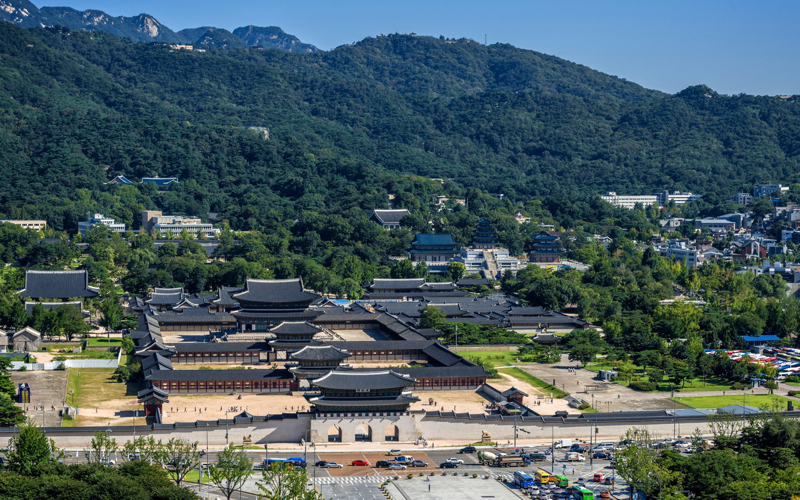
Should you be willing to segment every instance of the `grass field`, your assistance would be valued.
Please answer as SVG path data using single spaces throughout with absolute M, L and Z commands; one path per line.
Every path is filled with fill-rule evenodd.
M 71 427 L 82 425 L 81 420 L 84 414 L 92 415 L 89 411 L 94 412 L 93 408 L 97 407 L 101 402 L 124 398 L 130 396 L 127 384 L 116 382 L 113 376 L 115 368 L 70 368 L 67 389 L 67 404 L 82 409 L 81 414 L 74 420 L 64 420 L 62 425 Z
M 517 350 L 511 351 L 458 351 L 458 354 L 466 358 L 477 358 L 486 360 L 496 366 L 509 365 L 507 364 L 515 363 L 518 356 Z
M 744 404 L 748 406 L 765 407 L 772 407 L 774 403 L 779 404 L 785 408 L 788 399 L 777 395 L 747 395 L 739 394 L 737 395 L 715 396 L 683 397 L 679 397 L 671 398 L 675 401 L 690 407 L 704 409 L 725 407 L 731 405 L 739 405 Z
M 523 380 L 529 383 L 533 386 L 541 388 L 553 393 L 553 398 L 564 398 L 569 394 L 551 385 L 536 377 L 535 377 L 519 368 L 504 368 L 498 370 L 499 372 L 509 376 Z
M 104 351 L 84 351 L 80 353 L 57 353 L 55 357 L 63 357 L 69 359 L 117 359 L 117 354 L 112 352 Z
M 714 391 L 720 391 L 731 390 L 732 383 L 728 381 L 714 377 L 706 377 L 705 382 L 702 377 L 686 380 L 684 387 L 674 388 L 672 384 L 668 382 L 661 382 L 657 392 L 670 392 L 674 390 L 677 392 L 691 392 Z M 588 365 L 584 368 L 597 373 L 601 370 L 611 370 L 613 367 L 609 365 L 596 363 Z M 630 383 L 619 376 L 614 382 L 627 387 Z M 649 375 L 638 376 L 640 381 L 650 381 Z M 643 367 L 637 366 L 638 371 Z M 631 381 L 635 381 L 632 377 Z
M 109 345 L 112 347 L 119 347 L 122 342 L 122 338 L 110 338 L 110 339 L 98 337 L 87 338 L 87 345 L 90 347 L 108 347 Z
M 800 387 L 800 383 L 796 382 L 781 382 L 781 384 L 783 384 L 791 386 Z

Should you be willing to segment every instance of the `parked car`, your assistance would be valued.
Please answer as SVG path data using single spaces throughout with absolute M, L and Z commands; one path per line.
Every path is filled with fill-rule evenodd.
M 323 460 L 322 460 L 315 462 L 314 466 L 324 467 L 327 462 Z
M 392 456 L 398 456 L 402 454 L 402 451 L 398 449 L 391 449 L 387 454 L 387 455 Z
M 680 440 L 673 444 L 674 447 L 682 449 L 687 449 L 691 447 L 693 443 L 684 440 Z
M 459 464 L 454 462 L 446 462 L 448 461 L 444 462 L 438 466 L 442 469 L 451 468 L 458 468 Z
M 362 460 L 354 460 L 351 465 L 354 466 L 368 466 L 370 465 L 368 461 Z
M 329 468 L 343 468 L 343 465 L 339 463 L 335 462 L 326 462 L 324 466 L 322 467 Z
M 399 463 L 393 463 L 388 466 L 389 470 L 406 470 L 407 468 L 407 466 Z
M 460 450 L 460 453 L 476 453 L 477 449 L 473 446 L 468 446 L 466 447 L 465 447 Z
M 455 458 L 449 458 L 444 462 L 455 463 L 463 466 L 464 462 L 462 459 Z
M 375 465 L 376 468 L 384 468 L 389 467 L 390 463 L 391 462 L 385 461 L 377 461 Z
M 414 467 L 428 467 L 429 464 L 428 463 L 421 460 L 415 460 L 410 464 Z

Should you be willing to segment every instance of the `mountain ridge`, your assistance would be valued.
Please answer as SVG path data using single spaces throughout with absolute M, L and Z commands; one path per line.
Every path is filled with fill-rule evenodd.
M 227 49 L 258 45 L 263 48 L 270 48 L 295 52 L 315 52 L 320 50 L 312 45 L 303 43 L 296 37 L 286 33 L 278 27 L 256 27 L 252 25 L 236 29 L 254 43 L 243 40 L 237 35 L 221 28 L 211 27 L 190 28 L 175 32 L 152 16 L 144 13 L 134 16 L 113 16 L 99 10 L 90 9 L 79 11 L 70 7 L 37 7 L 28 0 L 0 0 L 0 19 L 25 27 L 43 27 L 60 25 L 73 29 L 92 31 L 104 31 L 112 35 L 143 42 L 153 41 L 171 43 L 197 44 Z

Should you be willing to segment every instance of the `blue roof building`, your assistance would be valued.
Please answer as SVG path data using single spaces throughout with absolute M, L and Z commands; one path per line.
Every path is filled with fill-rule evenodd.
M 172 177 L 162 178 L 156 177 L 154 178 L 142 178 L 141 183 L 151 183 L 155 184 L 159 188 L 168 188 L 174 183 L 178 183 L 179 179 L 176 177 Z
M 133 184 L 132 181 L 128 180 L 125 176 L 119 175 L 117 175 L 111 180 L 106 184 L 128 185 L 129 185 Z
M 450 233 L 440 234 L 421 234 L 416 234 L 415 240 L 411 244 L 410 257 L 412 262 L 441 263 L 446 263 L 451 259 L 458 255 L 458 244 Z

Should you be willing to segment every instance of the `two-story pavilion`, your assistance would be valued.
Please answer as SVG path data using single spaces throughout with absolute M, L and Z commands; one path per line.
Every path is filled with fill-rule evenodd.
M 244 291 L 235 293 L 231 296 L 242 308 L 230 314 L 237 320 L 237 330 L 242 331 L 266 331 L 283 322 L 298 322 L 311 321 L 322 314 L 318 311 L 308 309 L 311 304 L 321 299 L 321 295 L 304 289 L 302 278 L 281 280 L 248 280 Z
M 416 383 L 414 379 L 397 373 L 392 370 L 368 372 L 340 371 L 332 371 L 325 375 L 310 382 L 320 392 L 311 392 L 303 395 L 317 413 L 341 412 L 378 412 L 407 411 L 410 404 L 419 401 L 419 397 L 414 397 L 405 389 Z

